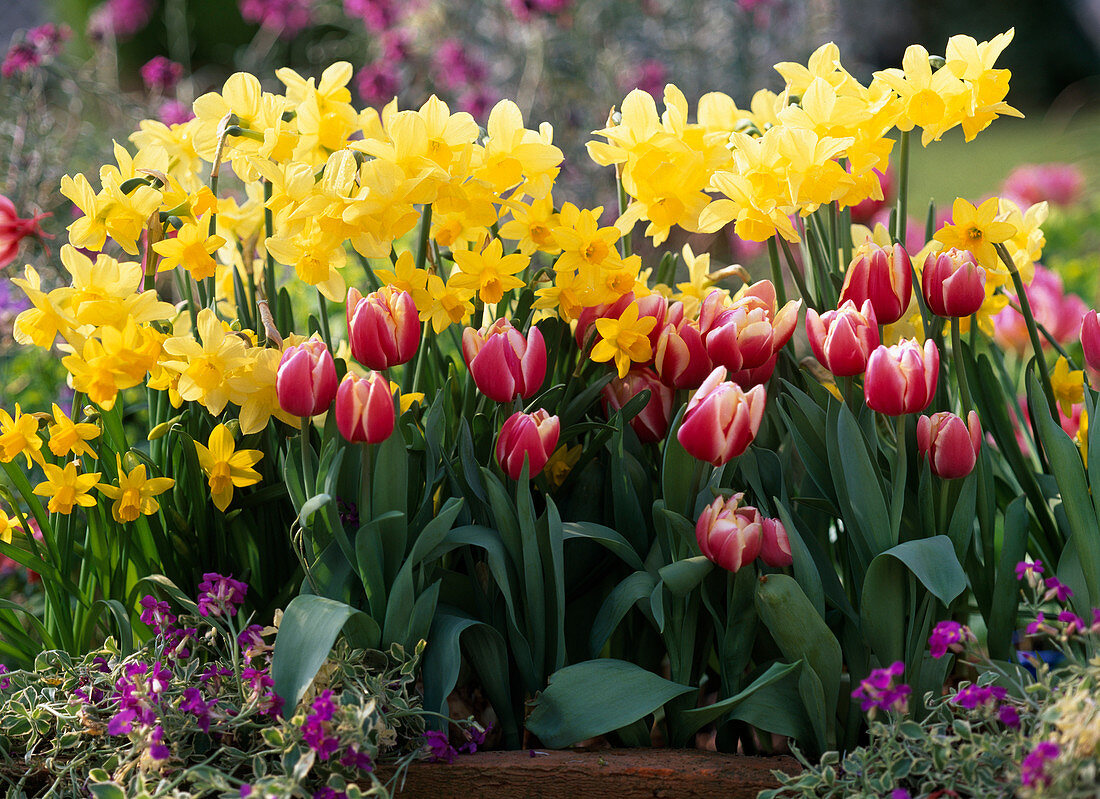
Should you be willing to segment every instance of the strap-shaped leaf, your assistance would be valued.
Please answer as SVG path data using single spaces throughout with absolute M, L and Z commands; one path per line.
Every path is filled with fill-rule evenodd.
M 551 748 L 559 748 L 627 726 L 655 711 L 671 699 L 692 692 L 694 688 L 669 681 L 632 663 L 614 659 L 589 660 L 564 668 L 550 677 L 549 686 L 533 701 L 534 708 L 527 720 L 527 728 Z
M 682 717 L 687 726 L 689 733 L 694 732 L 703 726 L 714 721 L 733 710 L 754 694 L 769 687 L 791 673 L 801 668 L 802 661 L 793 664 L 781 663 L 772 663 L 764 673 L 756 678 L 749 686 L 735 695 L 706 706 L 684 712 Z
M 649 597 L 657 585 L 657 580 L 655 576 L 645 571 L 637 571 L 622 580 L 609 594 L 600 608 L 593 622 L 589 638 L 589 652 L 595 657 L 603 648 L 608 639 L 631 608 L 637 603 Z

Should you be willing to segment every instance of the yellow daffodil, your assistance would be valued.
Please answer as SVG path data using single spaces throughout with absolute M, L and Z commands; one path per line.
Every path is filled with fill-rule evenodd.
M 63 469 L 50 463 L 43 463 L 46 480 L 34 487 L 33 494 L 50 497 L 47 508 L 50 513 L 70 514 L 74 506 L 93 507 L 96 503 L 95 498 L 88 493 L 98 484 L 100 476 L 99 472 L 84 474 L 78 473 L 76 462 L 68 462 Z
M 21 454 L 25 455 L 27 468 L 31 467 L 33 461 L 42 462 L 41 452 L 42 442 L 37 433 L 39 424 L 36 416 L 22 413 L 20 406 L 17 402 L 14 417 L 5 410 L 0 409 L 0 462 L 9 463 Z
M 100 429 L 98 425 L 90 423 L 74 423 L 55 402 L 52 407 L 54 422 L 48 428 L 49 440 L 48 445 L 50 450 L 55 456 L 63 458 L 73 455 L 82 455 L 97 459 L 99 455 L 86 443 L 100 436 Z
M 195 441 L 199 463 L 208 478 L 212 498 L 216 507 L 224 512 L 231 502 L 234 487 L 246 487 L 259 483 L 263 477 L 252 468 L 262 457 L 263 453 L 258 450 L 236 450 L 232 434 L 225 425 L 220 424 L 211 432 L 207 447 Z
M 212 310 L 204 308 L 196 317 L 201 344 L 189 334 L 166 339 L 163 346 L 166 354 L 174 357 L 161 362 L 164 367 L 180 374 L 178 389 L 183 400 L 201 402 L 213 414 L 218 415 L 223 411 L 233 391 L 237 389 L 240 375 L 235 371 L 248 364 L 245 342 L 239 336 L 227 332 Z
M 519 251 L 525 255 L 529 255 L 538 250 L 552 255 L 562 251 L 553 234 L 553 229 L 560 224 L 560 215 L 555 212 L 552 195 L 548 193 L 543 199 L 533 200 L 529 205 L 518 203 L 510 207 L 512 218 L 499 227 L 501 237 L 517 242 Z
M 648 335 L 657 322 L 656 318 L 649 316 L 639 319 L 639 309 L 637 303 L 631 303 L 622 313 L 618 319 L 601 318 L 596 320 L 596 326 L 601 338 L 593 348 L 590 356 L 593 361 L 604 362 L 614 359 L 619 378 L 624 378 L 630 369 L 632 362 L 644 363 L 652 357 L 652 348 Z
M 555 488 L 559 488 L 578 461 L 583 453 L 583 445 L 578 444 L 571 447 L 564 445 L 558 447 L 550 457 L 543 471 L 550 485 Z
M 176 483 L 173 479 L 164 477 L 146 478 L 146 464 L 138 464 L 128 475 L 123 469 L 120 455 L 116 455 L 119 485 L 100 484 L 98 488 L 101 493 L 113 500 L 112 513 L 115 520 L 122 523 L 135 521 L 140 515 L 151 515 L 159 511 L 159 504 L 154 497 L 166 491 Z
M 480 300 L 487 304 L 495 304 L 501 301 L 505 291 L 524 286 L 524 281 L 514 276 L 529 264 L 529 258 L 519 253 L 503 255 L 503 247 L 500 239 L 493 239 L 481 252 L 456 250 L 451 254 L 460 271 L 453 272 L 448 282 L 459 288 L 477 292 Z
M 223 237 L 216 235 L 207 235 L 207 223 L 203 220 L 195 223 L 185 223 L 174 237 L 153 244 L 154 251 L 162 257 L 157 271 L 166 271 L 182 266 L 196 281 L 215 275 L 217 264 L 212 255 L 227 242 Z
M 410 294 L 418 310 L 422 310 L 430 305 L 431 298 L 427 290 L 427 285 L 429 274 L 427 270 L 416 268 L 413 254 L 406 249 L 398 257 L 392 270 L 382 269 L 374 270 L 377 277 L 384 284 Z
M 0 509 L 0 541 L 11 544 L 14 529 L 15 530 L 21 530 L 19 522 L 16 517 L 9 517 L 6 512 Z
M 1067 359 L 1060 356 L 1050 376 L 1052 389 L 1063 415 L 1072 416 L 1072 406 L 1083 401 L 1084 374 L 1082 370 L 1070 371 Z
M 988 199 L 977 208 L 965 199 L 957 197 L 952 208 L 952 224 L 946 225 L 934 234 L 934 238 L 947 248 L 952 247 L 968 250 L 974 255 L 979 265 L 996 272 L 1002 272 L 1006 269 L 998 257 L 994 245 L 1011 239 L 1016 233 L 1016 229 L 1012 224 L 994 220 L 999 211 L 998 197 Z
M 451 279 L 445 284 L 440 276 L 432 274 L 428 277 L 426 287 L 430 300 L 427 307 L 419 308 L 419 317 L 422 322 L 430 321 L 436 334 L 440 333 L 451 324 L 465 324 L 475 308 L 470 300 L 475 292 L 455 285 Z

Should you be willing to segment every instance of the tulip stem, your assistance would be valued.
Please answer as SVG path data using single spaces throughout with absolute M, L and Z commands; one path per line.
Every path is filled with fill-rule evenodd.
M 427 346 L 428 334 L 431 324 L 425 324 L 422 333 L 420 344 L 417 351 L 411 392 L 415 394 L 418 390 L 422 374 L 424 361 L 423 352 Z
M 900 530 L 907 472 L 906 431 L 907 414 L 902 414 L 896 417 L 896 453 L 895 466 L 892 476 L 892 491 L 890 516 L 892 528 L 895 534 L 894 542 L 900 540 Z
M 898 193 L 895 224 L 894 238 L 904 246 L 907 232 L 908 194 L 908 185 L 910 154 L 910 131 L 902 131 L 900 135 L 900 147 Z
M 1049 408 L 1050 413 L 1057 419 L 1057 406 L 1051 382 L 1049 370 L 1043 353 L 1038 331 L 1023 282 L 1013 260 L 1003 244 L 995 243 L 994 247 L 1007 268 L 1012 279 L 1021 311 L 1025 321 L 1040 375 L 1043 389 Z
M 328 311 L 326 299 L 319 289 L 317 291 L 320 331 L 323 339 L 330 352 L 332 349 L 332 344 Z
M 358 513 L 360 526 L 371 520 L 371 476 L 372 467 L 371 456 L 371 445 L 367 443 L 360 444 L 361 462 Z
M 303 487 L 306 500 L 312 497 L 314 491 L 310 471 L 310 458 L 309 460 L 311 418 L 308 415 L 301 417 L 301 426 L 300 449 Z
M 966 413 L 972 409 L 972 400 L 969 389 L 966 371 L 962 356 L 961 317 L 953 317 L 951 324 L 952 354 L 955 361 L 960 396 L 961 410 L 961 416 L 965 417 Z
M 773 281 L 778 300 L 779 308 L 786 304 L 786 299 L 785 286 L 782 277 L 777 245 L 774 237 L 768 239 L 767 243 L 769 259 L 771 264 L 772 276 Z

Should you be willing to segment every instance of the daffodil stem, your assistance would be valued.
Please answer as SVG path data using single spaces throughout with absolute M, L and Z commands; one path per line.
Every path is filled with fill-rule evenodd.
M 900 137 L 899 172 L 897 207 L 894 236 L 904 247 L 907 231 L 908 195 L 908 185 L 910 154 L 910 131 L 902 131 Z
M 330 328 L 329 317 L 326 299 L 319 289 L 317 291 L 320 331 L 324 342 L 331 352 L 332 348 L 332 342 Z
M 417 249 L 416 254 L 416 269 L 424 269 L 428 253 L 432 215 L 432 205 L 428 204 L 424 206 L 421 219 Z
M 842 274 L 846 265 L 840 263 L 840 237 L 839 222 L 837 208 L 835 203 L 828 204 L 828 210 L 830 241 L 830 247 L 829 258 L 833 273 L 838 274 Z
M 616 177 L 618 208 L 620 218 L 626 211 L 629 204 L 629 199 L 623 183 L 621 175 L 616 168 Z M 632 254 L 632 232 L 627 232 L 622 234 L 619 240 L 621 257 L 625 259 Z
M 264 292 L 275 321 L 277 328 L 281 326 L 279 315 L 280 311 L 275 283 L 275 271 L 274 258 L 267 246 L 266 239 L 273 236 L 273 213 L 267 204 L 272 196 L 272 186 L 269 181 L 263 180 L 264 199 L 265 255 L 264 282 Z
M 960 397 L 962 415 L 966 414 L 973 406 L 968 384 L 968 380 L 962 354 L 961 325 L 961 318 L 953 316 L 951 324 L 952 354 L 955 361 Z
M 782 277 L 777 245 L 774 237 L 768 239 L 768 251 L 774 285 L 780 307 L 786 304 L 786 295 L 784 282 Z
M 995 243 L 994 247 L 1007 268 L 1013 283 L 1022 314 L 1024 318 L 1040 375 L 1043 389 L 1051 414 L 1057 419 L 1057 407 L 1051 381 L 1049 369 L 1042 350 L 1042 346 L 1037 327 L 1026 292 L 1025 287 L 1014 262 L 1003 244 Z

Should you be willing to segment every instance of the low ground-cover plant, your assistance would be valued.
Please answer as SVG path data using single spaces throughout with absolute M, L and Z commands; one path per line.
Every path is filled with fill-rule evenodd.
M 338 647 L 326 661 L 303 704 L 281 715 L 282 701 L 273 693 L 269 667 L 273 627 L 264 628 L 237 612 L 248 588 L 240 580 L 208 573 L 195 602 L 164 581 L 156 586 L 170 601 L 148 594 L 141 601 L 141 619 L 154 635 L 136 650 L 113 638 L 79 659 L 58 650 L 43 652 L 27 670 L 4 671 L 0 684 L 0 778 L 12 796 L 93 796 L 102 799 L 220 795 L 271 797 L 388 796 L 411 760 L 447 750 L 447 739 L 424 741 L 425 717 L 415 690 L 417 662 L 421 653 L 393 648 L 387 653 Z

